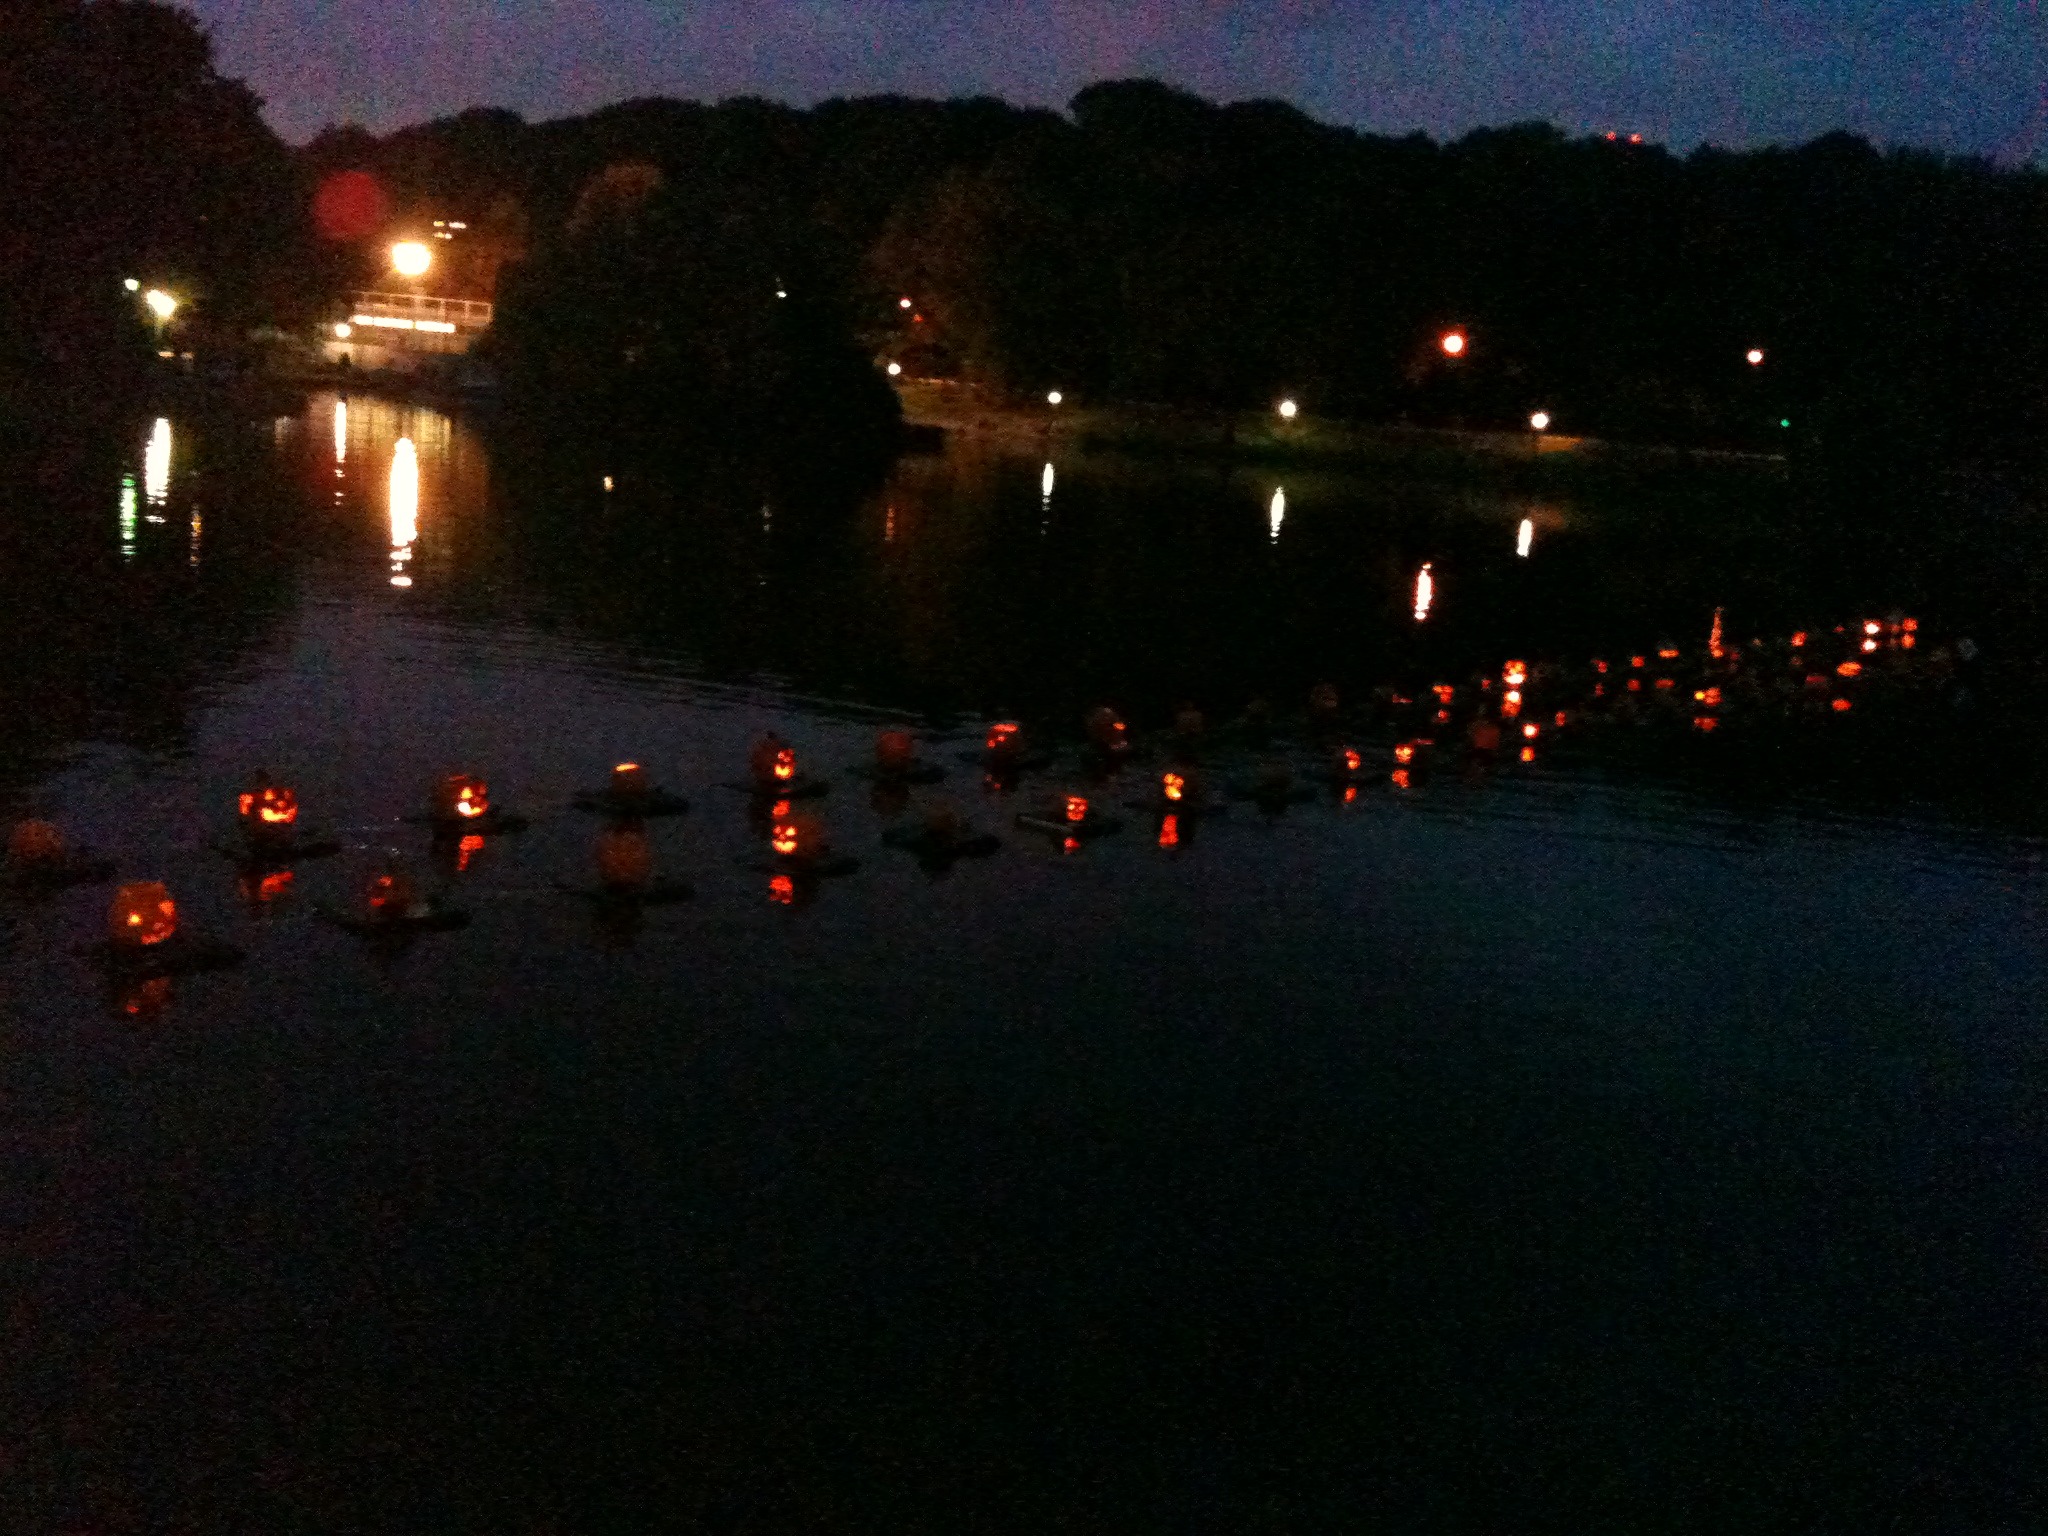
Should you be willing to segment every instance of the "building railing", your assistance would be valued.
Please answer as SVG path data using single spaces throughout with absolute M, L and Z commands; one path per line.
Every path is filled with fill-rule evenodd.
M 494 307 L 490 302 L 436 297 L 416 294 L 365 291 L 352 295 L 351 324 L 372 328 L 448 335 L 463 331 L 482 331 L 492 324 Z

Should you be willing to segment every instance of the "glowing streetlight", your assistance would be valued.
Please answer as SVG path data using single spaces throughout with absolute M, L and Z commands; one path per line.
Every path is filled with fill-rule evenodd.
M 1057 406 L 1063 403 L 1063 395 L 1061 391 L 1057 390 L 1051 390 L 1046 397 L 1048 405 Z
M 133 278 L 129 278 L 124 280 L 123 286 L 126 291 L 132 294 L 139 292 L 141 287 L 140 280 Z
M 339 340 L 349 340 L 352 336 L 354 330 L 348 322 L 339 322 L 334 325 L 333 330 L 334 337 Z
M 903 310 L 909 310 L 913 307 L 912 300 L 907 296 L 899 299 L 899 308 Z
M 416 241 L 401 241 L 392 246 L 389 253 L 392 267 L 402 277 L 414 279 L 424 276 L 430 269 L 433 263 L 433 253 L 426 244 Z
M 1298 403 L 1292 399 L 1284 399 L 1277 405 L 1277 413 L 1284 420 L 1292 421 L 1298 416 Z
M 1766 353 L 1761 348 L 1752 348 L 1746 354 L 1746 360 L 1750 366 L 1761 366 L 1765 360 Z
M 902 372 L 902 367 L 900 363 L 891 361 L 887 366 L 886 370 L 889 376 L 894 377 L 900 376 Z
M 1452 357 L 1462 356 L 1467 346 L 1467 338 L 1462 332 L 1454 330 L 1445 334 L 1441 339 L 1440 345 L 1444 353 Z
M 151 289 L 144 296 L 144 303 L 160 324 L 168 322 L 174 315 L 179 307 L 178 302 L 173 296 L 160 289 Z
M 1547 430 L 1551 424 L 1551 418 L 1548 412 L 1539 410 L 1532 414 L 1528 421 L 1531 429 L 1539 433 Z

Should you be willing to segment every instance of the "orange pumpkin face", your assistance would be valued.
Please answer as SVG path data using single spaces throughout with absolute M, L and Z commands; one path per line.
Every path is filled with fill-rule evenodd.
M 822 826 L 812 817 L 785 815 L 776 818 L 771 831 L 771 847 L 774 853 L 783 859 L 814 859 L 824 852 L 825 840 Z
M 292 827 L 298 821 L 299 805 L 295 791 L 289 787 L 272 783 L 266 778 L 260 778 L 238 799 L 238 811 L 245 828 L 253 832 L 281 832 Z
M 123 885 L 116 893 L 109 911 L 109 938 L 118 948 L 141 949 L 163 944 L 179 931 L 176 906 L 163 883 L 148 882 Z
M 436 809 L 443 818 L 464 821 L 479 820 L 488 814 L 490 806 L 488 785 L 482 779 L 466 774 L 452 774 L 443 780 L 437 790 Z
M 1014 763 L 1023 754 L 1024 742 L 1021 724 L 1013 722 L 1000 722 L 990 727 L 985 742 L 985 754 L 990 763 L 998 766 Z
M 1187 781 L 1183 775 L 1173 772 L 1167 772 L 1162 776 L 1161 789 L 1163 798 L 1168 802 L 1181 803 L 1186 795 Z
M 1503 666 L 1503 680 L 1509 688 L 1519 688 L 1527 682 L 1527 666 L 1519 660 L 1510 660 Z
M 26 820 L 17 824 L 10 832 L 6 850 L 8 863 L 19 868 L 47 868 L 61 864 L 67 855 L 64 837 L 53 824 L 44 821 Z
M 915 756 L 915 741 L 909 732 L 892 729 L 880 732 L 876 742 L 876 767 L 885 774 L 901 774 L 909 771 L 913 765 Z
M 629 891 L 644 889 L 652 880 L 654 869 L 653 849 L 645 832 L 637 828 L 616 828 L 602 833 L 597 842 L 596 859 L 600 881 L 608 890 Z
M 1362 768 L 1362 754 L 1356 749 L 1346 747 L 1340 754 L 1339 762 L 1341 770 L 1346 773 L 1357 773 Z
M 749 751 L 749 775 L 757 785 L 772 787 L 789 783 L 796 776 L 796 758 L 793 749 L 777 735 L 771 732 L 757 739 Z

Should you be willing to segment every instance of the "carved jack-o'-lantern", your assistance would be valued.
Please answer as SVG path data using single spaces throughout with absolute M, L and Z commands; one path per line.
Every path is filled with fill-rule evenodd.
M 1340 776 L 1355 774 L 1361 770 L 1363 760 L 1362 755 L 1356 748 L 1346 746 L 1337 752 L 1334 766 Z
M 1161 786 L 1161 793 L 1164 800 L 1171 803 L 1180 804 L 1187 798 L 1188 782 L 1186 776 L 1177 772 L 1169 771 L 1162 775 Z
M 1127 723 L 1109 706 L 1099 706 L 1088 714 L 1085 723 L 1088 738 L 1100 751 L 1114 755 L 1127 752 L 1130 746 Z
M 642 765 L 629 761 L 615 766 L 611 774 L 610 789 L 613 796 L 622 800 L 631 801 L 645 798 L 651 789 Z
M 117 891 L 109 910 L 109 938 L 118 948 L 142 949 L 162 944 L 174 937 L 178 930 L 177 908 L 166 887 L 159 882 L 123 884 Z
M 813 860 L 825 852 L 825 837 L 821 824 L 813 818 L 785 813 L 776 817 L 771 830 L 771 849 L 779 857 L 786 860 Z
M 797 777 L 796 755 L 793 749 L 775 733 L 770 732 L 757 739 L 750 750 L 749 759 L 750 776 L 758 788 L 772 789 L 788 785 Z
M 609 890 L 616 892 L 643 890 L 652 880 L 654 869 L 654 852 L 646 833 L 638 827 L 608 829 L 598 837 L 596 859 L 600 882 Z
M 876 769 L 886 775 L 900 775 L 910 771 L 915 761 L 915 741 L 910 733 L 899 729 L 881 731 L 876 740 Z
M 239 797 L 238 812 L 245 831 L 253 835 L 281 836 L 293 828 L 299 818 L 299 803 L 293 788 L 272 782 L 265 773 L 257 777 Z
M 1066 795 L 1064 802 L 1064 818 L 1069 824 L 1078 825 L 1085 823 L 1090 815 L 1090 804 L 1086 798 L 1078 795 Z
M 417 902 L 417 888 L 410 871 L 394 859 L 385 863 L 371 879 L 365 893 L 366 904 L 372 917 L 385 921 L 399 921 L 410 915 Z
M 50 822 L 36 820 L 24 820 L 11 829 L 6 848 L 7 863 L 17 868 L 33 870 L 54 868 L 64 862 L 67 850 L 65 841 L 60 831 Z
M 984 743 L 985 759 L 989 766 L 998 769 L 1014 766 L 1024 756 L 1025 740 L 1021 725 L 1015 722 L 999 722 L 990 727 Z
M 484 819 L 490 808 L 489 789 L 486 781 L 471 775 L 458 773 L 447 776 L 438 784 L 435 803 L 436 814 L 444 820 L 473 821 Z

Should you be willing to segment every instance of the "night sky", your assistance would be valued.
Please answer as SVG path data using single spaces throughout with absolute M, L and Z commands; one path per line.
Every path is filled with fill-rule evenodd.
M 1688 150 L 1703 140 L 1734 146 L 1801 141 L 1842 126 L 1873 138 L 2020 161 L 2048 153 L 2048 17 L 2038 0 L 1178 0 L 409 0 L 184 0 L 212 29 L 224 73 L 247 79 L 266 100 L 273 125 L 297 142 L 330 122 L 354 120 L 379 131 L 478 105 L 506 106 L 534 118 L 567 115 L 643 94 L 707 100 L 748 93 L 796 103 L 886 91 L 932 96 L 994 93 L 1014 102 L 1058 106 L 1093 79 L 1157 76 L 1215 99 L 1283 97 L 1320 118 L 1374 130 L 1454 136 L 1478 125 L 1544 118 L 1572 132 L 1615 128 Z

